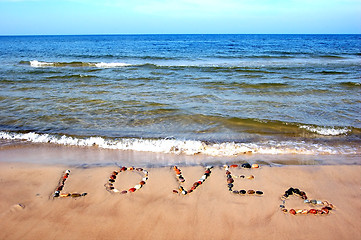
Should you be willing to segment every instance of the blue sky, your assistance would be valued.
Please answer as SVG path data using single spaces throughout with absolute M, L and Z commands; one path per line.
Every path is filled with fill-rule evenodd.
M 213 0 L 0 0 L 0 35 L 55 34 L 112 34 L 185 33 L 238 33 L 242 34 L 265 33 L 361 33 L 361 0 Z

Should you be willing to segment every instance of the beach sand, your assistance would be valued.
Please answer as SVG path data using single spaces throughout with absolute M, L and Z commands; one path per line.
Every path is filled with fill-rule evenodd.
M 121 194 L 107 192 L 104 186 L 112 172 L 119 169 L 116 165 L 87 167 L 67 164 L 48 165 L 31 162 L 26 163 L 26 153 L 23 162 L 18 161 L 19 151 L 25 153 L 22 148 L 7 148 L 7 153 L 0 151 L 0 239 L 179 239 L 361 239 L 361 165 L 340 165 L 286 166 L 276 167 L 262 164 L 260 169 L 245 169 L 237 168 L 231 169 L 233 175 L 255 176 L 253 180 L 237 178 L 234 183 L 234 190 L 245 189 L 263 190 L 264 196 L 242 196 L 233 194 L 228 191 L 223 164 L 215 165 L 209 178 L 193 192 L 185 196 L 173 192 L 179 185 L 173 169 L 169 167 L 144 167 L 149 173 L 149 178 L 145 186 L 134 193 Z M 328 215 L 292 215 L 281 211 L 279 207 L 281 203 L 280 197 L 290 187 L 295 187 L 305 191 L 310 199 L 327 200 L 336 206 Z M 66 181 L 63 192 L 85 192 L 89 195 L 79 198 L 62 198 L 55 199 L 51 197 L 63 173 L 67 168 L 72 172 Z M 115 183 L 116 189 L 127 190 L 140 182 L 142 178 L 141 174 L 127 171 L 119 174 Z M 186 181 L 183 185 L 188 189 L 204 174 L 204 166 L 179 166 Z M 287 208 L 311 208 L 298 197 L 292 196 L 286 203 Z M 50 150 L 37 151 L 33 149 L 33 158 L 58 157 Z M 78 154 L 78 162 L 87 161 L 87 154 Z

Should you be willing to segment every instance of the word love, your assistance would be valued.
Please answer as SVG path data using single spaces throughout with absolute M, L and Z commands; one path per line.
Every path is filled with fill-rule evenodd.
M 327 201 L 313 200 L 309 200 L 305 192 L 295 188 L 289 188 L 281 197 L 282 204 L 280 206 L 281 211 L 293 215 L 309 214 L 316 215 L 325 215 L 330 213 L 330 211 L 334 209 L 334 206 Z M 148 171 L 142 168 L 128 167 L 121 167 L 120 169 L 112 172 L 108 180 L 104 185 L 105 189 L 109 192 L 122 194 L 133 193 L 144 187 L 148 179 L 149 175 Z M 253 180 L 255 179 L 254 175 L 235 175 L 231 173 L 231 170 L 236 169 L 258 169 L 260 165 L 254 164 L 250 165 L 249 162 L 241 165 L 224 165 L 223 168 L 225 170 L 226 182 L 229 192 L 236 195 L 245 196 L 263 196 L 263 191 L 250 189 L 233 190 L 235 179 L 240 179 L 243 181 Z M 193 184 L 190 189 L 186 190 L 184 184 L 186 180 L 183 176 L 181 169 L 176 166 L 172 167 L 179 185 L 177 190 L 173 190 L 173 193 L 184 195 L 190 194 L 203 184 L 210 176 L 212 172 L 213 166 L 206 166 L 203 175 L 197 180 Z M 114 185 L 118 175 L 126 171 L 131 172 L 136 172 L 139 174 L 143 175 L 141 181 L 133 187 L 126 190 L 118 190 Z M 79 193 L 75 192 L 69 193 L 62 193 L 66 181 L 70 175 L 70 170 L 66 170 L 62 175 L 54 192 L 53 198 L 75 198 L 87 196 L 87 193 Z M 285 205 L 290 196 L 297 196 L 304 200 L 304 203 L 312 207 L 311 209 L 294 209 L 292 208 L 288 210 Z M 321 206 L 321 208 L 317 210 L 317 206 Z

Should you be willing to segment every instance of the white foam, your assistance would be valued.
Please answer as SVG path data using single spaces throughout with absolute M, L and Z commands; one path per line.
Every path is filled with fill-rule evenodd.
M 40 62 L 36 60 L 32 60 L 34 61 L 30 61 L 30 66 L 35 67 L 41 67 L 50 66 L 54 66 L 54 63 L 50 62 Z
M 314 132 L 321 135 L 332 136 L 341 135 L 346 134 L 351 131 L 350 129 L 345 127 L 345 128 L 324 127 L 323 127 L 317 127 L 304 125 L 299 127 L 302 128 L 312 132 Z
M 117 68 L 122 67 L 131 66 L 131 64 L 118 62 L 112 62 L 108 63 L 102 62 L 97 63 L 89 62 L 84 62 L 80 65 L 83 66 L 85 66 L 101 68 Z M 33 60 L 31 61 L 30 62 L 30 66 L 33 67 L 40 67 L 59 66 L 72 66 L 72 63 L 62 62 L 46 62 L 34 60 Z M 79 68 L 79 65 L 74 64 L 74 66 L 78 66 Z
M 113 68 L 122 67 L 129 66 L 132 64 L 122 63 L 115 62 L 111 63 L 107 63 L 102 62 L 98 63 L 95 63 L 94 65 L 99 68 Z
M 46 134 L 28 133 L 12 133 L 0 131 L 0 139 L 17 140 L 22 140 L 37 143 L 49 143 L 72 146 L 83 146 L 87 147 L 96 146 L 100 148 L 109 149 L 128 150 L 154 152 L 165 153 L 184 154 L 188 155 L 203 154 L 213 156 L 234 156 L 241 155 L 245 153 L 274 154 L 358 154 L 360 150 L 347 146 L 331 146 L 323 144 L 312 144 L 301 141 L 300 142 L 288 141 L 273 141 L 254 143 L 236 143 L 232 142 L 216 143 L 211 144 L 200 141 L 187 140 L 159 139 L 144 139 L 126 138 L 117 140 L 111 139 L 105 139 L 101 137 L 77 138 L 64 135 L 60 136 Z

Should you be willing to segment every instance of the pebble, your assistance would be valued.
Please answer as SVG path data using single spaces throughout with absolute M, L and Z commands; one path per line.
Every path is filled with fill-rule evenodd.
M 307 212 L 313 214 L 317 214 L 317 210 L 315 209 L 311 209 Z
M 329 213 L 329 209 L 325 207 L 321 209 L 323 213 L 328 214 Z
M 255 168 L 259 168 L 259 165 L 257 164 L 252 164 L 252 166 L 250 167 Z
M 80 197 L 83 196 L 79 193 L 73 193 L 72 192 L 71 197 Z
M 245 163 L 241 165 L 243 168 L 251 168 L 251 165 L 249 163 Z

